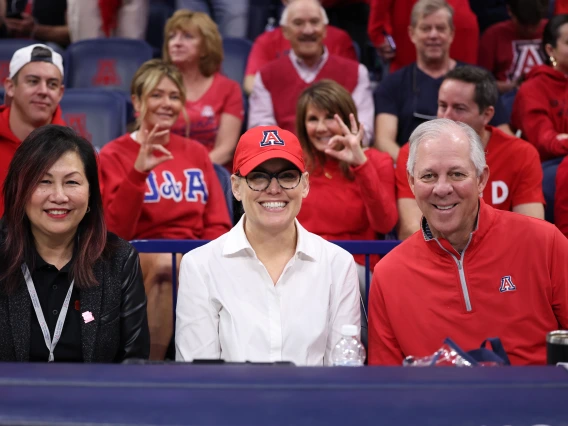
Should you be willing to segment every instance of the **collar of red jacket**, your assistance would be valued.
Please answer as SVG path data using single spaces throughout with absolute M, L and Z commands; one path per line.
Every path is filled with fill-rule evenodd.
M 0 108 L 0 141 L 8 141 L 13 142 L 18 144 L 22 142 L 13 134 L 13 133 L 9 125 L 10 107 L 3 104 Z M 59 125 L 68 126 L 64 120 L 62 115 L 62 111 L 59 105 L 58 105 L 51 120 L 51 124 L 55 124 Z
M 489 231 L 494 222 L 495 210 L 493 207 L 487 205 L 481 197 L 479 200 L 479 208 L 477 217 L 476 226 L 471 235 L 470 242 L 464 251 L 471 251 L 482 241 L 484 237 Z M 422 231 L 426 245 L 432 250 L 438 253 L 447 255 L 448 251 L 458 257 L 462 257 L 445 238 L 433 238 L 425 217 L 422 217 L 421 224 Z

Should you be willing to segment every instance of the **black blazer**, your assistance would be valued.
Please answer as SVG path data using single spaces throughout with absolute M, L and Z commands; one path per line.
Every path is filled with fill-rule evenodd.
M 84 362 L 120 362 L 129 358 L 148 358 L 150 346 L 146 307 L 146 298 L 138 254 L 132 246 L 112 233 L 108 233 L 108 243 L 114 248 L 109 256 L 99 259 L 94 266 L 94 274 L 100 285 L 84 290 L 80 290 L 80 300 L 81 312 L 90 311 L 96 320 L 82 324 L 81 333 L 83 358 Z M 21 284 L 13 295 L 0 294 L 0 361 L 29 361 L 30 341 L 30 320 L 33 309 L 30 297 L 22 274 Z

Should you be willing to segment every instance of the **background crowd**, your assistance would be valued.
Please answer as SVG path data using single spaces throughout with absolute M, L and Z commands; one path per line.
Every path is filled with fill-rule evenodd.
M 10 205 L 23 196 L 9 165 L 23 141 L 48 124 L 74 127 L 87 140 L 90 135 L 64 118 L 65 91 L 72 71 L 64 57 L 83 40 L 118 37 L 149 41 L 155 57 L 134 65 L 123 90 L 116 98 L 125 112 L 124 131 L 103 142 L 98 157 L 100 188 L 89 176 L 87 187 L 97 204 L 85 204 L 81 218 L 102 214 L 109 231 L 123 239 L 190 239 L 213 240 L 236 231 L 243 212 L 254 223 L 256 205 L 247 191 L 271 191 L 273 176 L 282 189 L 295 189 L 301 207 L 289 220 L 297 219 L 303 230 L 328 240 L 406 239 L 421 229 L 423 212 L 410 179 L 411 136 L 418 126 L 435 119 L 449 119 L 470 125 L 483 148 L 490 174 L 480 190 L 485 205 L 552 222 L 568 238 L 568 31 L 568 3 L 563 1 L 531 0 L 478 1 L 454 0 L 289 0 L 276 1 L 234 0 L 137 0 L 91 1 L 0 1 L 0 42 L 26 38 L 30 44 L 12 53 L 4 86 L 4 105 L 0 107 L 0 182 L 16 186 L 10 200 L 0 197 L 0 213 L 13 220 L 24 218 L 24 211 L 12 212 Z M 136 299 L 130 321 L 148 322 L 135 336 L 120 334 L 122 353 L 92 355 L 93 344 L 69 341 L 58 354 L 72 360 L 88 352 L 93 359 L 124 359 L 127 353 L 146 355 L 138 346 L 149 340 L 149 356 L 155 360 L 173 356 L 172 263 L 170 255 L 141 254 L 135 268 L 140 274 L 122 279 L 122 300 Z M 302 160 L 293 173 L 271 162 L 255 164 L 269 178 L 267 186 L 259 190 L 239 165 L 239 151 L 259 126 L 269 126 L 298 139 Z M 129 251 L 99 229 L 97 251 L 81 260 L 90 268 L 111 268 L 113 249 L 117 261 L 129 262 Z M 80 140 L 77 148 L 69 148 L 52 157 L 85 175 L 91 173 Z M 67 248 L 55 257 L 62 272 L 77 255 L 73 243 L 84 230 L 78 223 L 62 242 Z M 16 256 L 38 260 L 29 266 L 33 280 L 48 279 L 39 271 L 46 247 L 21 247 Z M 248 48 L 242 51 L 240 74 L 224 67 L 224 58 L 235 56 L 226 43 L 235 39 Z M 135 317 L 141 306 L 140 296 L 125 293 L 126 282 L 143 283 L 147 301 L 147 319 Z M 365 298 L 365 259 L 355 255 L 353 270 L 341 271 L 350 279 L 357 273 L 360 292 Z M 194 266 L 210 255 L 200 252 L 180 265 L 184 274 L 217 274 Z M 71 283 L 68 294 L 53 291 L 43 297 L 51 303 L 82 301 Z M 358 323 L 359 302 L 349 286 L 349 317 Z M 265 130 L 262 143 L 280 145 L 282 137 Z M 15 269 L 0 276 L 16 288 Z M 116 91 L 116 85 L 93 84 L 98 91 Z M 45 347 L 32 350 L 31 357 L 42 358 Z M 286 179 L 297 180 L 298 189 L 286 188 Z M 191 339 L 208 340 L 194 330 Z M 260 225 L 247 231 L 264 235 Z M 177 355 L 188 353 L 181 343 Z M 198 321 L 185 312 L 183 320 Z M 29 216 L 36 241 L 36 225 Z M 53 206 L 50 214 L 63 214 Z M 285 206 L 294 200 L 277 200 Z M 371 268 L 380 260 L 374 255 Z M 40 336 L 41 321 L 34 333 Z M 187 304 L 193 300 L 183 292 Z M 66 158 L 69 149 L 76 157 Z

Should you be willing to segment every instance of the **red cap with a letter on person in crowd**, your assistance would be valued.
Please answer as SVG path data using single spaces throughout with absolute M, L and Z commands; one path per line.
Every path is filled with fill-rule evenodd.
M 243 134 L 239 140 L 235 152 L 233 162 L 233 173 L 238 173 L 242 176 L 245 176 L 262 163 L 273 158 L 281 158 L 289 161 L 297 167 L 301 172 L 305 172 L 305 166 L 302 149 L 298 138 L 291 132 L 280 128 L 276 126 L 258 126 L 250 129 Z

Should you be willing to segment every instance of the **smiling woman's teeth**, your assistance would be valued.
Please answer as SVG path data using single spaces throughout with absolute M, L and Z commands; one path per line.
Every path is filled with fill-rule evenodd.
M 265 202 L 260 204 L 266 208 L 271 209 L 282 208 L 286 206 L 286 203 L 284 202 Z

